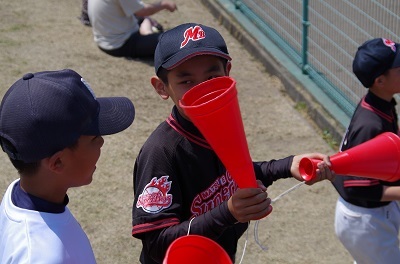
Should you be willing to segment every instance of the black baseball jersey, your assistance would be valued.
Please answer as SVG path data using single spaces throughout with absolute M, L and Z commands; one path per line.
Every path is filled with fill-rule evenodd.
M 142 240 L 143 246 L 140 259 L 142 263 L 161 263 L 168 247 L 175 239 L 188 234 L 189 222 L 192 218 L 189 234 L 196 234 L 208 237 L 216 241 L 226 250 L 234 261 L 238 240 L 247 228 L 247 223 L 238 223 L 228 210 L 227 201 L 238 187 L 207 142 L 195 126 L 190 122 L 182 117 L 175 106 L 166 122 L 161 123 L 144 144 L 136 160 L 134 170 L 134 199 L 132 213 L 132 235 Z M 265 162 L 254 162 L 254 167 L 257 177 L 267 186 L 277 179 L 291 177 L 290 168 L 293 157 L 291 156 L 284 159 Z
M 390 102 L 384 100 L 369 92 L 359 103 L 354 113 L 341 145 L 341 151 L 344 151 L 371 139 L 384 132 L 391 132 L 398 134 L 397 114 L 395 109 L 396 103 L 394 99 Z M 391 202 L 380 202 L 383 191 L 383 185 L 400 185 L 400 181 L 394 182 L 386 182 L 374 179 L 359 177 L 338 175 L 333 183 L 342 198 L 348 202 L 355 205 L 368 208 L 374 208 L 387 205 Z M 371 152 L 375 151 L 371 148 Z

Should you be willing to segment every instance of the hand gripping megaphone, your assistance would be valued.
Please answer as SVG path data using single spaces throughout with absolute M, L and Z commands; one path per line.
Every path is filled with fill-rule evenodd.
M 392 182 L 396 181 L 400 179 L 400 140 L 399 136 L 391 132 L 385 132 L 361 144 L 342 152 L 340 152 L 330 156 L 331 165 L 330 169 L 334 171 L 336 174 L 358 176 Z M 300 160 L 299 168 L 300 174 L 305 181 L 308 181 L 314 178 L 316 175 L 317 164 L 322 160 L 304 158 Z

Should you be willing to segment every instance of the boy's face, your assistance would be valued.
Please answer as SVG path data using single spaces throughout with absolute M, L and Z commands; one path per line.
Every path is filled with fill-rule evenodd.
M 69 148 L 65 149 L 66 153 L 64 160 L 66 180 L 68 183 L 69 187 L 76 187 L 86 185 L 91 183 L 93 174 L 96 168 L 96 164 L 100 156 L 101 151 L 100 150 L 104 143 L 104 139 L 100 136 L 82 136 L 78 139 L 78 143 L 73 149 Z
M 396 68 L 390 69 L 386 75 L 386 85 L 390 91 L 394 94 L 396 93 L 400 93 L 400 67 Z
M 161 80 L 153 76 L 152 83 L 158 94 L 165 100 L 171 98 L 182 116 L 189 120 L 189 118 L 185 115 L 183 111 L 179 106 L 179 101 L 188 90 L 200 83 L 216 77 L 227 76 L 229 75 L 231 64 L 228 62 L 225 69 L 223 61 L 220 57 L 209 55 L 198 55 L 186 61 L 169 71 L 167 76 L 168 80 L 168 84 L 164 84 Z
M 372 87 L 370 87 L 370 91 L 371 91 L 378 96 L 383 99 L 389 101 L 391 101 L 394 94 L 399 93 L 400 93 L 400 67 L 396 68 L 394 68 L 389 70 L 384 74 L 381 75 L 376 78 Z

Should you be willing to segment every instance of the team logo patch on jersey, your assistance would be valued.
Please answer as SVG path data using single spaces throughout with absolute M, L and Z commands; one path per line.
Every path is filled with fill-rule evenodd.
M 206 36 L 204 31 L 201 27 L 197 25 L 197 26 L 186 29 L 184 33 L 184 39 L 180 47 L 181 48 L 185 47 L 190 40 L 193 41 L 197 41 L 205 38 Z
M 159 180 L 155 177 L 146 185 L 143 191 L 139 196 L 136 205 L 137 209 L 138 208 L 142 207 L 145 212 L 152 213 L 157 213 L 166 208 L 170 207 L 172 203 L 172 195 L 167 193 L 170 191 L 172 182 L 167 180 L 169 176 L 162 176 Z

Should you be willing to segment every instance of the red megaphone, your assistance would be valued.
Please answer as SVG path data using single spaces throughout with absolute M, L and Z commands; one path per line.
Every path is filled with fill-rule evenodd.
M 163 261 L 163 264 L 186 264 L 188 263 L 195 264 L 213 263 L 220 264 L 232 264 L 232 261 L 226 252 L 219 244 L 212 240 L 206 237 L 198 235 L 187 235 L 177 239 L 171 244 L 167 250 L 166 255 Z
M 335 154 L 330 157 L 331 165 L 330 169 L 334 171 L 337 174 L 359 176 L 393 182 L 400 179 L 400 138 L 396 134 L 389 132 L 385 132 L 368 141 L 342 152 Z M 316 175 L 317 164 L 322 160 L 304 158 L 300 160 L 299 168 L 300 174 L 305 181 L 308 181 L 314 178 Z
M 236 81 L 229 77 L 225 76 L 212 79 L 199 84 L 195 86 L 185 93 L 179 103 L 184 112 L 191 120 L 203 135 L 240 188 L 258 187 L 252 162 L 249 151 L 237 97 Z

